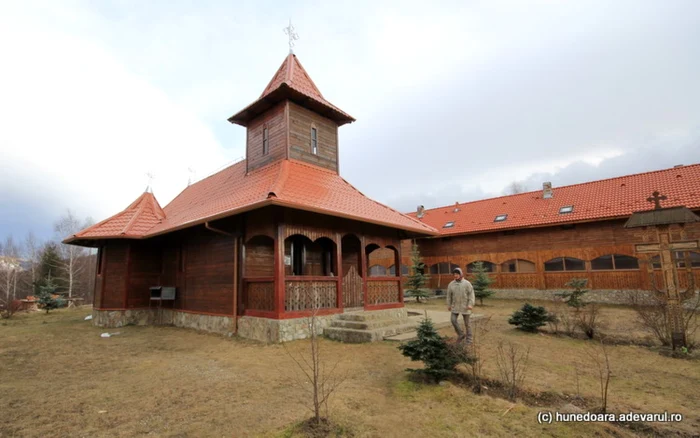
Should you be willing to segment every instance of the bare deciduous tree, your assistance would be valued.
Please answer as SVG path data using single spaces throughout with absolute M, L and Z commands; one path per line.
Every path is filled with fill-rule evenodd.
M 314 414 L 314 421 L 317 426 L 321 426 L 323 419 L 321 411 L 325 411 L 325 418 L 329 418 L 329 408 L 328 403 L 331 396 L 347 378 L 345 374 L 340 374 L 338 368 L 342 358 L 338 358 L 336 362 L 329 366 L 327 359 L 321 354 L 320 329 L 320 322 L 318 315 L 320 301 L 317 296 L 306 302 L 314 302 L 311 316 L 308 317 L 306 323 L 309 331 L 308 346 L 307 354 L 302 353 L 298 355 L 293 354 L 283 343 L 286 352 L 295 363 L 301 372 L 297 382 L 298 387 L 302 390 L 311 401 L 306 404 Z
M 42 243 L 38 241 L 33 232 L 29 232 L 25 238 L 23 246 L 23 256 L 29 264 L 29 271 L 31 275 L 31 285 L 33 286 L 37 280 L 37 268 L 40 262 Z
M 517 345 L 510 342 L 506 345 L 503 341 L 499 341 L 497 348 L 497 356 L 496 356 L 499 372 L 503 382 L 506 386 L 510 400 L 514 402 L 516 400 L 517 394 L 522 385 L 525 380 L 530 351 L 530 347 L 527 347 L 524 351 Z
M 86 264 L 82 261 L 86 253 L 85 248 L 73 245 L 60 244 L 58 248 L 61 257 L 63 270 L 67 278 L 64 279 L 67 286 L 68 298 L 72 298 L 75 291 L 76 281 L 78 277 L 86 268 Z M 66 215 L 62 216 L 54 225 L 54 229 L 60 241 L 67 237 L 76 233 L 82 229 L 86 228 L 92 222 L 90 218 L 82 224 L 68 209 Z
M 602 338 L 599 342 L 594 342 L 587 347 L 587 355 L 593 365 L 599 381 L 601 405 L 601 412 L 606 413 L 607 409 L 609 385 L 612 374 L 608 352 L 604 341 Z
M 630 291 L 627 296 L 627 301 L 635 311 L 639 322 L 645 330 L 653 334 L 663 346 L 670 346 L 672 328 L 668 313 L 666 301 L 664 297 L 657 295 L 648 295 L 642 294 L 636 291 Z M 695 334 L 700 327 L 700 296 L 692 293 L 691 297 L 683 302 L 683 321 L 688 347 L 693 348 L 696 344 Z
M 482 382 L 483 370 L 485 359 L 483 352 L 483 348 L 489 331 L 489 324 L 492 316 L 473 320 L 473 337 L 470 354 L 471 358 L 469 365 L 471 370 L 472 378 L 475 384 L 474 389 L 476 393 L 481 393 L 483 388 Z
M 22 269 L 20 263 L 20 254 L 19 247 L 16 245 L 12 236 L 8 236 L 4 242 L 0 246 L 0 302 L 2 305 L 3 317 L 11 317 L 15 310 L 13 302 L 17 295 L 17 291 L 20 273 Z

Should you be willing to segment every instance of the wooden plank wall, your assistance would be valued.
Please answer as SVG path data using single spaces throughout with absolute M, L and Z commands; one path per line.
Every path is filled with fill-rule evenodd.
M 178 307 L 183 310 L 218 314 L 231 315 L 233 311 L 234 283 L 234 261 L 235 241 L 233 237 L 219 234 L 207 230 L 199 229 L 186 236 L 185 249 L 184 277 L 182 285 L 179 289 L 182 297 Z
M 128 243 L 123 241 L 110 242 L 104 246 L 107 246 L 104 268 L 103 266 L 104 284 L 104 291 L 103 289 L 101 308 L 123 308 L 126 289 L 127 263 L 128 255 Z
M 266 236 L 259 235 L 254 237 L 246 243 L 245 250 L 245 270 L 247 278 L 266 277 L 274 277 L 274 240 Z
M 289 109 L 290 158 L 310 163 L 337 172 L 338 142 L 338 125 L 332 121 L 300 106 L 290 102 Z M 311 130 L 312 126 L 317 129 L 318 145 L 317 155 L 312 154 L 311 137 Z
M 503 262 L 514 259 L 528 260 L 536 264 L 536 273 L 502 274 L 498 272 L 493 275 L 496 282 L 493 287 L 502 288 L 522 288 L 557 289 L 574 277 L 589 277 L 589 286 L 594 289 L 647 289 L 651 287 L 646 270 L 645 263 L 649 256 L 634 253 L 634 244 L 643 242 L 639 229 L 624 229 L 625 220 L 616 220 L 577 224 L 573 228 L 549 227 L 430 239 L 418 239 L 421 255 L 428 266 L 442 262 L 454 263 L 465 269 L 467 264 L 480 260 L 489 261 L 496 264 L 499 272 Z M 640 270 L 591 271 L 590 261 L 601 255 L 618 254 L 636 257 L 640 260 Z M 572 257 L 586 261 L 586 271 L 544 272 L 544 262 L 559 257 Z M 683 236 L 677 227 L 672 234 L 674 240 L 700 238 L 700 224 L 693 224 L 685 227 Z M 403 263 L 410 266 L 411 240 L 404 240 L 402 244 Z M 444 286 L 452 275 L 431 278 L 431 287 Z M 389 258 L 384 258 L 378 262 L 387 268 L 394 262 Z
M 247 142 L 246 151 L 248 171 L 258 168 L 272 162 L 286 158 L 287 133 L 285 113 L 285 103 L 281 102 L 273 108 L 251 121 L 247 129 Z M 266 125 L 268 129 L 269 139 L 269 153 L 263 156 L 263 129 Z
M 135 241 L 131 243 L 129 278 L 127 308 L 135 308 L 148 307 L 150 300 L 150 287 L 161 285 L 162 263 L 162 253 L 160 245 L 155 245 L 151 242 L 145 241 Z

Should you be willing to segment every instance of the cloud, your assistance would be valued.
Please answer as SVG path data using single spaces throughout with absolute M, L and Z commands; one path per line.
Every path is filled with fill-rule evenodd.
M 152 189 L 163 206 L 187 186 L 188 167 L 194 167 L 202 177 L 231 159 L 207 126 L 194 114 L 171 99 L 166 93 L 133 73 L 100 45 L 30 19 L 16 21 L 6 16 L 0 26 L 0 50 L 12 63 L 12 68 L 0 69 L 0 117 L 3 121 L 0 139 L 3 161 L 0 182 L 4 192 L 13 193 L 16 222 L 40 213 L 46 222 L 54 221 L 68 207 L 80 217 L 104 218 L 123 209 L 147 187 L 147 171 L 156 174 Z
M 696 134 L 700 117 L 700 31 L 695 18 L 700 11 L 698 2 L 612 1 L 553 2 L 548 0 L 430 3 L 408 0 L 395 5 L 364 0 L 344 4 L 336 2 L 214 1 L 203 3 L 153 1 L 136 5 L 130 2 L 69 0 L 62 2 L 6 2 L 0 5 L 0 49 L 11 68 L 0 69 L 0 153 L 0 205 L 17 213 L 0 213 L 0 234 L 11 228 L 22 231 L 31 223 L 49 223 L 69 207 L 80 217 L 91 215 L 98 221 L 122 209 L 146 187 L 146 171 L 155 172 L 154 192 L 163 205 L 185 186 L 191 166 L 200 178 L 244 154 L 245 129 L 230 125 L 225 119 L 257 98 L 288 52 L 282 29 L 291 15 L 300 37 L 295 52 L 326 98 L 359 120 L 339 130 L 341 174 L 366 195 L 404 211 L 499 195 L 511 181 L 524 181 L 538 190 L 543 180 L 552 180 L 555 186 L 698 161 Z

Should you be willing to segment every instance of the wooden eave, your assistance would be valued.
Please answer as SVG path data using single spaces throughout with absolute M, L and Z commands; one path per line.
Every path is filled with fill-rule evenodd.
M 318 114 L 334 121 L 340 126 L 356 121 L 355 119 L 339 110 L 331 105 L 313 98 L 291 87 L 287 83 L 282 83 L 279 87 L 251 104 L 228 119 L 229 122 L 243 126 L 248 126 L 249 122 L 284 100 L 289 100 Z

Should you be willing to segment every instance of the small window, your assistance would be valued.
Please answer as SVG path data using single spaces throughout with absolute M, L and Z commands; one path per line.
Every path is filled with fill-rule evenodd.
M 638 259 L 630 256 L 615 254 L 613 255 L 607 255 L 601 256 L 591 261 L 591 270 L 616 270 L 635 269 L 639 269 Z
M 450 228 L 454 227 L 454 221 L 449 221 L 442 227 L 445 228 Z
M 495 272 L 496 270 L 496 265 L 490 262 L 486 261 L 476 261 L 467 265 L 467 272 L 470 273 L 474 272 L 475 264 L 481 262 L 485 272 Z
M 673 260 L 677 268 L 686 268 L 685 257 L 685 252 L 679 251 L 673 252 Z M 690 259 L 692 268 L 696 268 L 700 267 L 700 253 L 692 251 L 690 251 Z M 660 256 L 656 255 L 651 258 L 651 262 L 654 269 L 661 269 Z
M 574 207 L 572 206 L 564 206 L 559 209 L 559 214 L 563 214 L 572 213 Z
M 585 270 L 585 261 L 575 258 L 564 257 L 562 258 L 555 258 L 544 263 L 544 269 L 546 272 L 569 271 L 581 271 Z
M 501 266 L 501 271 L 505 273 L 517 273 L 536 272 L 535 265 L 534 263 L 527 260 L 519 259 L 515 259 L 504 262 Z
M 312 153 L 316 155 L 318 152 L 318 144 L 317 133 L 317 129 L 312 127 L 311 130 L 311 139 Z
M 408 276 L 409 274 L 409 268 L 407 265 L 403 265 L 402 263 L 401 268 L 401 272 L 402 276 Z
M 369 276 L 372 277 L 387 276 L 387 272 L 386 268 L 380 265 L 374 265 L 369 268 Z
M 504 215 L 499 215 L 495 217 L 494 222 L 501 222 L 506 220 L 507 218 L 507 214 L 502 214 Z
M 389 268 L 389 275 L 391 276 L 395 276 L 396 274 L 396 270 L 395 265 L 391 265 Z
M 262 151 L 263 155 L 267 155 L 269 151 L 269 131 L 267 127 L 263 127 L 263 149 Z

